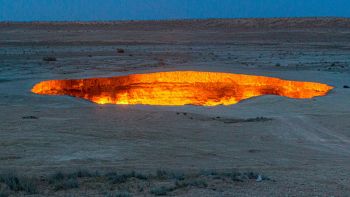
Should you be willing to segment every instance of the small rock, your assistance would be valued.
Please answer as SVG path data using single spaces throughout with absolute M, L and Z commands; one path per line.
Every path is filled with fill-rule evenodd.
M 118 48 L 117 51 L 119 53 L 124 53 L 126 51 L 124 49 Z
M 258 175 L 257 179 L 256 180 L 257 182 L 261 182 L 263 179 L 261 175 Z
M 38 117 L 34 116 L 23 116 L 22 119 L 38 119 Z
M 57 61 L 56 57 L 43 57 L 43 61 Z
M 249 149 L 248 152 L 251 153 L 256 153 L 261 152 L 261 150 L 255 149 Z

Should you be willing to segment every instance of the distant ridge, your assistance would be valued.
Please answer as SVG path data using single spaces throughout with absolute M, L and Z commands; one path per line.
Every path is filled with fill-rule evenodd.
M 350 28 L 350 18 L 330 17 L 309 17 L 305 18 L 300 17 L 296 18 L 249 18 L 227 19 L 205 19 L 161 20 L 118 21 L 100 21 L 84 22 L 78 21 L 56 22 L 0 22 L 0 27 L 9 27 L 13 26 L 18 27 L 18 26 L 29 27 L 33 26 L 40 27 L 50 26 L 51 27 L 58 26 L 62 27 L 67 26 L 78 26 L 76 27 L 94 26 L 102 28 L 105 27 L 111 27 L 119 29 L 127 28 L 130 29 L 153 29 L 151 30 L 172 29 L 228 29 L 235 28 L 233 29 L 278 28 L 327 28 L 331 27 L 338 28 Z

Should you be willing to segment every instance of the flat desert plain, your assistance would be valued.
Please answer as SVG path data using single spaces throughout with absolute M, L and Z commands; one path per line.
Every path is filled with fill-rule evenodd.
M 350 19 L 336 18 L 276 18 L 272 19 L 223 19 L 156 21 L 135 21 L 80 23 L 0 23 L 0 191 L 5 195 L 21 196 L 26 194 L 36 196 L 144 196 L 161 195 L 184 196 L 347 196 L 350 192 L 350 88 L 350 35 Z M 33 85 L 44 80 L 121 76 L 130 74 L 180 70 L 223 72 L 278 77 L 282 79 L 325 83 L 335 88 L 326 96 L 309 99 L 297 99 L 268 95 L 248 99 L 234 105 L 209 107 L 201 106 L 100 105 L 75 97 L 37 95 L 31 92 Z M 57 61 L 45 61 L 45 57 L 54 57 Z

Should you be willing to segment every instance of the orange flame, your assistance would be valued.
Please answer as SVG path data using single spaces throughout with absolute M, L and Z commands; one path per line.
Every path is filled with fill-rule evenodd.
M 100 78 L 61 80 L 54 80 L 44 81 L 37 84 L 32 88 L 32 92 L 37 94 L 56 95 L 68 95 L 83 98 L 99 104 L 137 104 L 160 105 L 184 105 L 188 104 L 208 106 L 213 106 L 222 104 L 227 105 L 234 104 L 242 100 L 257 96 L 269 94 L 301 99 L 312 98 L 316 96 L 325 96 L 333 87 L 324 84 L 309 82 L 290 81 L 277 78 L 268 77 L 226 73 L 207 72 L 185 71 L 177 71 L 175 72 L 163 72 L 144 74 L 135 74 L 131 75 L 107 78 Z

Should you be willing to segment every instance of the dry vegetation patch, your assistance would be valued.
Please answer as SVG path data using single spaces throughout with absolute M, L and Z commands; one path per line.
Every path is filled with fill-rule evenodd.
M 141 173 L 133 171 L 127 172 L 115 172 L 101 173 L 97 171 L 93 172 L 85 170 L 79 170 L 69 173 L 59 172 L 43 177 L 33 177 L 19 176 L 14 173 L 0 175 L 0 197 L 6 197 L 10 195 L 25 195 L 29 194 L 52 195 L 59 195 L 63 192 L 81 195 L 81 191 L 94 193 L 103 196 L 121 196 L 146 195 L 156 195 L 154 196 L 168 195 L 174 193 L 185 193 L 192 189 L 201 189 L 216 190 L 217 185 L 221 183 L 225 185 L 229 184 L 240 183 L 248 184 L 252 181 L 260 182 L 263 181 L 275 181 L 256 172 L 241 172 L 234 170 L 219 172 L 212 170 L 203 170 L 196 172 L 190 173 L 178 171 L 158 170 L 153 173 Z

